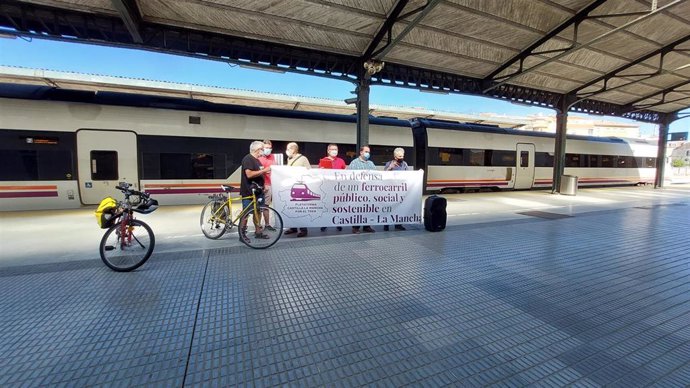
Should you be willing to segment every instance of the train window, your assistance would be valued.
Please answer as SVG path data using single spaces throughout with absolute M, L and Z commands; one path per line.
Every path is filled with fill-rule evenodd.
M 473 166 L 483 166 L 485 160 L 484 156 L 485 150 L 475 149 L 468 149 L 466 155 L 467 153 L 468 159 L 466 165 Z
M 601 162 L 600 167 L 614 167 L 614 163 L 615 157 L 610 155 L 601 155 Z
M 239 166 L 243 157 L 248 153 L 251 140 L 237 139 L 202 138 L 142 135 L 138 137 L 138 148 L 146 151 L 141 154 L 140 172 L 142 179 L 225 179 L 233 173 Z M 275 152 L 281 152 L 277 141 L 273 143 Z
M 647 158 L 642 158 L 644 162 L 639 164 L 647 168 L 655 168 L 656 166 L 656 158 L 651 157 L 645 157 Z
M 529 152 L 527 151 L 521 151 L 520 154 L 520 167 L 529 167 Z
M 637 162 L 635 158 L 631 156 L 618 156 L 617 159 L 617 167 L 620 168 L 637 168 Z
M 639 168 L 640 166 L 644 166 L 644 164 L 638 162 L 637 158 L 633 156 L 627 156 L 625 157 L 628 163 L 629 163 L 627 167 L 630 168 Z
M 74 179 L 75 164 L 74 153 L 75 133 L 4 130 L 0 130 L 0 144 L 2 148 L 0 152 L 0 181 L 26 181 L 49 180 L 69 180 Z
M 544 152 L 536 152 L 535 155 L 535 167 L 553 167 L 554 158 L 551 154 Z
M 119 180 L 118 165 L 118 155 L 117 151 L 111 151 L 99 150 L 99 151 L 90 151 L 91 169 L 91 179 L 95 181 L 102 180 Z
M 576 154 L 566 154 L 565 167 L 582 167 L 586 166 L 582 163 L 586 160 L 584 155 Z
M 516 160 L 516 155 L 515 151 L 493 150 L 487 150 L 486 153 L 488 161 L 487 166 L 506 166 L 510 167 L 515 166 Z
M 0 154 L 0 178 L 4 181 L 38 180 L 37 150 L 3 150 Z
M 193 179 L 214 179 L 214 159 L 213 155 L 208 154 L 204 153 L 191 154 L 192 173 Z
M 71 151 L 63 150 L 47 151 L 41 150 L 37 152 L 38 180 L 71 180 L 74 176 L 72 168 L 73 162 L 73 155 Z
M 216 167 L 214 163 L 215 158 L 214 155 L 205 153 L 161 153 L 159 156 L 160 179 L 213 179 Z M 221 160 L 225 160 L 225 155 L 219 155 Z
M 589 167 L 596 168 L 594 167 L 599 167 L 599 164 L 600 160 L 599 155 L 587 155 L 587 161 L 586 166 Z
M 441 166 L 453 165 L 458 166 L 463 165 L 463 150 L 454 148 L 445 148 L 429 147 L 428 153 L 429 157 L 429 165 L 443 165 Z

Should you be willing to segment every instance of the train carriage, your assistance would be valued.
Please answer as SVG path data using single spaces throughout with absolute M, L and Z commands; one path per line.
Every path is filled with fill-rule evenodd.
M 459 123 L 427 119 L 417 119 L 412 121 L 417 159 L 423 161 L 417 165 L 426 170 L 426 187 L 427 191 L 486 187 L 508 189 L 550 188 L 552 184 L 554 158 L 555 134 L 507 129 L 489 125 Z M 566 149 L 565 174 L 578 176 L 580 186 L 627 185 L 652 183 L 654 179 L 657 147 L 653 142 L 641 139 L 626 139 L 610 137 L 567 136 Z
M 272 139 L 275 150 L 283 150 L 288 142 L 296 141 L 313 165 L 323 156 L 329 143 L 339 144 L 341 156 L 347 159 L 356 156 L 356 118 L 352 116 L 241 107 L 183 100 L 102 94 L 99 99 L 89 102 L 32 100 L 0 98 L 0 139 L 2 150 L 0 158 L 0 204 L 2 210 L 55 209 L 97 204 L 103 197 L 116 194 L 114 188 L 120 180 L 134 184 L 134 188 L 155 194 L 162 205 L 203 203 L 208 193 L 217 191 L 221 183 L 239 185 L 241 160 L 249 152 L 249 144 L 255 140 Z M 374 162 L 383 164 L 399 145 L 411 151 L 412 141 L 409 122 L 404 120 L 371 118 L 371 139 Z
M 203 203 L 209 193 L 217 191 L 220 183 L 239 185 L 240 164 L 253 140 L 272 139 L 276 151 L 283 151 L 288 141 L 296 141 L 312 163 L 316 165 L 330 143 L 338 143 L 341 156 L 348 162 L 356 156 L 356 118 L 351 116 L 223 105 L 196 100 L 109 92 L 81 92 L 26 85 L 3 85 L 0 96 L 0 210 L 59 209 L 95 205 L 105 196 L 117 194 L 114 188 L 120 180 L 132 183 L 135 188 L 154 193 L 162 205 Z M 470 188 L 527 189 L 552 187 L 555 134 L 529 132 L 492 126 L 427 119 L 402 120 L 370 117 L 370 139 L 373 161 L 380 167 L 390 158 L 395 147 L 404 147 L 409 165 L 425 170 L 425 191 L 444 191 Z M 656 144 L 645 140 L 567 136 L 565 173 L 578 176 L 580 186 L 652 183 L 655 175 Z

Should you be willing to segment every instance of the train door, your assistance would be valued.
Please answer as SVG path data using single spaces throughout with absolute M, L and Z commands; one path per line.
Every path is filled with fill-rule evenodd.
M 81 200 L 83 204 L 98 204 L 105 196 L 121 197 L 121 193 L 114 188 L 122 181 L 133 184 L 138 190 L 137 138 L 135 132 L 127 131 L 79 129 L 77 134 L 78 174 Z
M 517 156 L 516 161 L 516 171 L 514 185 L 514 189 L 531 189 L 534 181 L 535 169 L 535 144 L 519 143 L 518 142 L 516 152 Z

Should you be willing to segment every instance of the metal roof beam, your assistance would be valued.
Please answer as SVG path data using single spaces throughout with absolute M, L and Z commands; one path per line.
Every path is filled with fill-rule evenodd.
M 650 17 L 668 9 L 686 0 L 675 0 L 663 6 L 655 9 L 653 8 L 646 14 L 619 26 L 585 43 L 581 44 L 577 44 L 577 26 L 579 23 L 575 25 L 575 36 L 573 40 L 573 46 L 565 50 L 560 53 L 527 69 L 522 69 L 523 60 L 520 60 L 520 68 L 517 72 L 504 77 L 501 77 L 502 81 L 490 86 L 484 90 L 486 92 L 508 83 L 518 77 L 532 72 L 548 64 L 558 60 L 566 56 L 570 55 L 574 52 L 591 46 L 605 39 L 611 35 L 646 20 Z M 582 15 L 579 12 L 573 19 Z M 487 77 L 488 82 L 494 80 Z
M 661 102 L 665 101 L 666 95 L 675 91 L 675 89 L 679 88 L 686 85 L 690 84 L 690 79 L 689 79 L 660 91 L 657 91 L 651 94 L 647 95 L 627 104 L 635 109 L 634 105 L 646 100 L 654 97 L 661 94 Z M 657 103 L 651 106 L 661 105 Z
M 399 17 L 409 0 L 399 0 L 371 42 L 363 55 L 364 60 L 371 59 L 374 51 L 387 35 L 389 45 L 392 38 L 392 27 L 397 22 Z
M 425 5 L 403 15 L 400 15 L 409 1 L 410 0 L 400 0 L 368 47 L 363 56 L 363 60 L 374 59 L 381 60 L 417 25 L 441 0 L 428 0 Z M 413 20 L 407 24 L 405 28 L 393 39 L 393 25 L 403 19 L 417 13 Z M 381 48 L 377 50 L 376 49 L 387 35 L 387 43 Z
M 522 70 L 523 61 L 528 57 L 534 55 L 534 51 L 543 44 L 555 37 L 561 32 L 570 27 L 571 25 L 580 23 L 587 18 L 588 14 L 607 1 L 605 0 L 595 0 L 579 12 L 555 28 L 539 39 L 527 48 L 506 62 L 486 77 L 485 76 L 485 81 L 489 82 L 494 80 L 500 73 L 504 71 L 517 62 L 520 62 L 520 68 L 518 72 Z
M 141 28 L 142 21 L 141 14 L 137 5 L 136 0 L 111 0 L 111 3 L 118 12 L 125 26 L 131 35 L 133 42 L 138 43 L 143 43 Z
M 659 67 L 656 72 L 648 74 L 648 77 L 633 81 L 624 85 L 621 85 L 614 88 L 618 88 L 635 83 L 640 82 L 662 73 L 663 57 L 667 54 L 675 51 L 675 47 L 690 40 L 690 34 L 643 56 L 638 58 L 635 60 L 605 74 L 567 93 L 577 94 L 583 90 L 602 81 L 605 82 L 602 89 L 592 93 L 588 93 L 583 97 L 588 98 L 598 94 L 613 90 L 614 89 L 608 89 L 606 85 L 611 78 L 620 77 L 641 76 L 639 75 L 617 75 L 621 72 L 650 59 L 658 55 L 661 55 Z
M 381 60 L 407 35 L 408 35 L 410 31 L 418 25 L 418 23 L 442 0 L 428 0 L 427 3 L 419 13 L 415 17 L 396 37 L 391 40 L 389 34 L 389 42 L 383 48 L 372 54 L 374 58 Z

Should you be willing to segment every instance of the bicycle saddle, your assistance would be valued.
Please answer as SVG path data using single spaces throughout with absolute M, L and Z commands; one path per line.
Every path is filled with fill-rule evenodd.
M 236 190 L 236 188 L 232 186 L 226 185 L 221 185 L 221 187 L 225 193 L 226 192 L 229 193 Z

